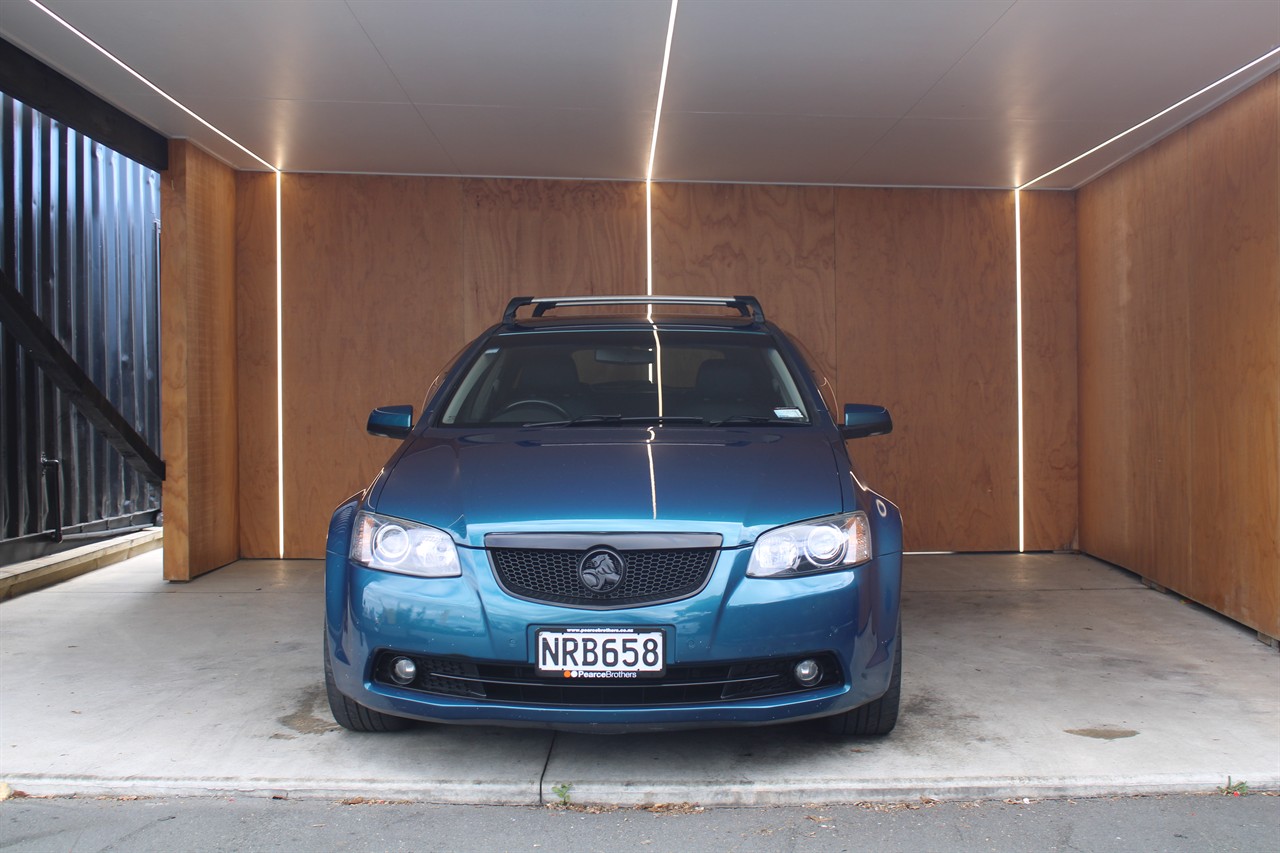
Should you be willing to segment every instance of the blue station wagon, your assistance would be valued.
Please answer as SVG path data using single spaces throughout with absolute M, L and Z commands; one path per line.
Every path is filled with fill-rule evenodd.
M 395 731 L 417 721 L 612 731 L 766 724 L 822 718 L 836 734 L 884 735 L 897 723 L 901 674 L 900 586 L 902 539 L 899 509 L 862 483 L 846 450 L 845 440 L 890 432 L 890 415 L 879 405 L 836 405 L 828 383 L 797 343 L 768 321 L 755 297 L 633 297 L 514 298 L 501 319 L 461 353 L 434 384 L 415 425 L 411 406 L 383 406 L 369 415 L 368 432 L 401 441 L 373 484 L 334 511 L 326 553 L 324 667 L 329 702 L 337 723 L 356 731 Z

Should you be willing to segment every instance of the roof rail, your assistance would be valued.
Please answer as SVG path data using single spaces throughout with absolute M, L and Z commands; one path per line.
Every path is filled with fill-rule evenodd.
M 533 305 L 533 317 L 542 317 L 547 311 L 562 307 L 574 307 L 616 305 L 666 305 L 721 306 L 738 310 L 743 317 L 748 317 L 757 323 L 765 322 L 764 312 L 757 298 L 753 296 L 713 297 L 645 295 L 629 296 L 598 295 L 594 296 L 542 297 L 521 296 L 511 299 L 503 313 L 503 324 L 517 323 L 516 314 L 521 307 Z

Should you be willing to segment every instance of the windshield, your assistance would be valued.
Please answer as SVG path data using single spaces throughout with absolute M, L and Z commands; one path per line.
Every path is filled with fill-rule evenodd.
M 536 425 L 559 426 L 647 423 L 672 424 L 809 424 L 809 410 L 792 374 L 767 334 L 715 333 L 651 329 L 531 333 L 499 336 L 472 364 L 442 408 L 441 426 L 475 427 Z

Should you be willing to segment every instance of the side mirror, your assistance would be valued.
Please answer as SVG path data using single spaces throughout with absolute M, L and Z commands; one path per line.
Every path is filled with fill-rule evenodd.
M 376 408 L 370 413 L 366 428 L 368 433 L 372 435 L 400 439 L 407 437 L 411 432 L 413 424 L 413 407 L 409 405 L 395 405 Z
M 862 404 L 846 404 L 843 409 L 844 424 L 839 428 L 842 436 L 845 440 L 857 438 L 889 434 L 893 428 L 891 416 L 886 408 L 882 406 Z

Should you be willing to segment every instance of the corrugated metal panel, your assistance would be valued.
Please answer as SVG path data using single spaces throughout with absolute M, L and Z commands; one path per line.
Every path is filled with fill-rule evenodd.
M 159 236 L 160 198 L 158 174 L 0 93 L 0 160 L 0 196 L 3 202 L 3 269 L 45 324 L 127 421 L 156 449 L 160 448 L 159 365 Z M 0 327 L 0 542 L 49 532 L 56 526 L 44 484 L 42 457 L 62 460 L 61 525 L 68 528 L 123 524 L 158 511 L 160 490 L 135 472 L 41 372 L 23 350 Z

